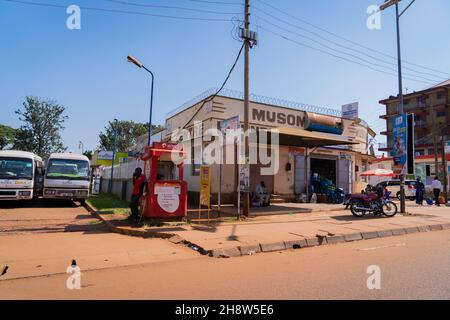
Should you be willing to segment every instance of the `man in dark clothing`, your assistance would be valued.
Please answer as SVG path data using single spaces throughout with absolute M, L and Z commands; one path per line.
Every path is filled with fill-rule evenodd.
M 425 186 L 420 177 L 418 177 L 416 181 L 416 203 L 419 205 L 423 205 L 424 198 L 425 194 Z
M 135 171 L 133 175 L 133 189 L 132 191 L 130 207 L 131 211 L 130 219 L 133 220 L 137 220 L 139 217 L 139 209 L 138 211 L 139 203 L 140 199 L 144 192 L 145 182 L 146 184 L 146 179 L 144 175 L 142 175 L 142 169 L 138 167 Z

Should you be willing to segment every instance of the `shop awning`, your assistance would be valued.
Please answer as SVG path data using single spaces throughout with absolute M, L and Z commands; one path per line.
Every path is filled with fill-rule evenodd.
M 318 132 L 314 132 L 301 129 L 288 128 L 280 127 L 282 128 L 272 129 L 270 131 L 279 131 L 279 141 L 280 145 L 289 146 L 302 147 L 306 147 L 310 148 L 328 146 L 335 146 L 354 145 L 359 143 L 354 141 L 349 137 L 332 134 Z

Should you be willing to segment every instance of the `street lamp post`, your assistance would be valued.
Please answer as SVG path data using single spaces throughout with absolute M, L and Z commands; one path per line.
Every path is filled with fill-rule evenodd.
M 404 115 L 404 99 L 403 95 L 402 72 L 401 45 L 400 38 L 400 18 L 403 14 L 416 0 L 412 0 L 406 8 L 400 13 L 399 10 L 399 2 L 402 0 L 386 0 L 385 3 L 380 6 L 379 10 L 382 11 L 394 5 L 395 5 L 396 9 L 396 18 L 397 40 L 398 75 L 399 95 L 400 104 L 399 109 L 399 114 Z M 400 189 L 401 198 L 400 213 L 406 213 L 405 194 L 405 176 L 402 174 L 400 177 L 401 182 Z
M 111 172 L 110 179 L 108 187 L 108 193 L 111 194 L 112 194 L 113 181 L 114 171 L 114 167 L 116 155 L 117 143 L 117 133 L 118 127 L 117 129 L 118 120 L 116 119 L 114 119 L 114 144 L 112 160 L 111 168 Z
M 154 76 L 153 72 L 146 67 L 139 61 L 135 58 L 133 56 L 129 55 L 127 58 L 128 61 L 136 65 L 137 67 L 142 68 L 148 72 L 151 76 L 151 90 L 150 111 L 149 121 L 148 132 L 148 146 L 152 145 L 151 144 L 152 128 L 152 115 L 153 101 L 154 81 Z

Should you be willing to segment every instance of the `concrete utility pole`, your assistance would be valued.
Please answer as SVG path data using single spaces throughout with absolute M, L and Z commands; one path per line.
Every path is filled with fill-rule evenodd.
M 245 55 L 244 80 L 244 128 L 245 160 L 245 164 L 249 166 L 249 139 L 248 135 L 249 131 L 249 59 L 250 39 L 244 36 L 245 49 L 244 47 Z M 243 212 L 244 216 L 248 217 L 250 209 L 250 203 L 249 190 L 246 190 L 243 195 L 243 205 L 244 203 Z M 249 7 L 250 7 L 249 0 L 245 0 L 245 34 L 249 33 L 250 18 Z M 250 178 L 248 187 L 250 188 Z M 237 205 L 240 206 L 240 203 Z
M 399 2 L 402 0 L 385 0 L 384 4 L 381 5 L 379 10 L 382 11 L 394 5 L 395 5 L 396 15 L 397 42 L 398 68 L 399 99 L 400 101 L 399 110 L 399 114 L 403 115 L 404 113 L 403 85 L 402 84 L 402 64 L 401 55 L 400 32 L 400 19 L 403 14 L 407 11 L 416 0 L 412 0 L 402 12 L 399 11 Z M 405 192 L 405 175 L 401 174 L 400 177 L 400 192 L 401 196 L 400 213 L 406 213 Z M 408 155 L 408 157 L 413 157 L 416 155 Z
M 448 180 L 446 155 L 445 149 L 446 147 L 446 141 L 447 137 L 445 134 L 441 133 L 442 143 L 442 159 L 443 171 L 444 175 L 443 178 L 445 203 L 447 204 L 448 202 Z

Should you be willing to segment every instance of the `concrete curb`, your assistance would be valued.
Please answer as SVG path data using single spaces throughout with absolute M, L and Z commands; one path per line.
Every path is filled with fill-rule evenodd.
M 147 238 L 159 238 L 166 239 L 175 244 L 181 244 L 187 246 L 204 255 L 216 258 L 227 258 L 251 255 L 266 252 L 273 252 L 336 244 L 342 243 L 404 235 L 416 233 L 423 233 L 435 231 L 450 230 L 450 223 L 420 226 L 416 226 L 386 230 L 358 232 L 354 233 L 329 236 L 319 236 L 294 240 L 281 241 L 270 243 L 259 243 L 252 245 L 240 246 L 228 248 L 221 248 L 206 250 L 199 246 L 184 239 L 178 235 L 169 233 L 147 231 L 143 230 L 136 230 L 126 227 L 117 227 L 98 213 L 98 210 L 85 202 L 85 207 L 92 215 L 105 223 L 110 231 L 125 235 Z
M 425 232 L 448 230 L 450 229 L 450 223 L 444 223 L 444 224 L 399 228 L 395 229 L 346 234 L 323 237 L 319 236 L 303 239 L 285 241 L 272 243 L 249 246 L 222 249 L 222 248 L 210 250 L 208 255 L 211 257 L 224 258 L 251 255 L 258 253 L 280 251 L 328 245 L 372 239 L 392 237 L 422 232 L 427 233 Z

